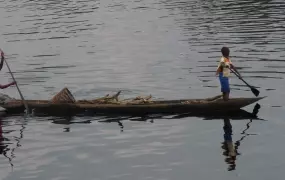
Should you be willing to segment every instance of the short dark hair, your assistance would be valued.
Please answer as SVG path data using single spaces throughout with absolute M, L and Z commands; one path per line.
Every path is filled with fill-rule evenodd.
M 228 57 L 230 53 L 230 51 L 228 47 L 223 47 L 221 50 L 221 52 L 224 57 Z

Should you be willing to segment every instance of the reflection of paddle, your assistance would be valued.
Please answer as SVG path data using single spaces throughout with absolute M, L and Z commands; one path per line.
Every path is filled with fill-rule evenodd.
M 260 92 L 255 88 L 250 85 L 246 82 L 234 71 L 230 68 L 229 69 L 241 80 L 251 89 L 252 93 L 256 96 L 258 96 Z

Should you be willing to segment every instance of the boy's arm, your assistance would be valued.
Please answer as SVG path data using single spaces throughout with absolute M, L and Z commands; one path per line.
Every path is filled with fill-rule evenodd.
M 216 77 L 219 73 L 220 71 L 221 73 L 221 63 L 219 63 L 219 64 L 216 71 Z
M 221 67 L 218 67 L 216 71 L 216 77 L 219 73 L 219 68 Z
M 216 76 L 218 76 L 221 71 L 222 73 L 222 69 L 224 66 L 224 61 L 221 59 L 218 64 L 218 66 L 216 72 Z

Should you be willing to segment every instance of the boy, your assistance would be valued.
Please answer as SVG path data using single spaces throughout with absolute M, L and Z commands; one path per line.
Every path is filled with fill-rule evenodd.
M 219 78 L 221 86 L 221 92 L 223 93 L 223 97 L 224 101 L 228 101 L 229 100 L 230 88 L 229 82 L 230 70 L 231 72 L 230 68 L 235 70 L 236 73 L 240 76 L 240 75 L 235 68 L 230 60 L 229 56 L 230 52 L 229 48 L 225 47 L 224 46 L 221 50 L 222 56 L 220 61 L 216 72 L 216 76 L 219 75 Z

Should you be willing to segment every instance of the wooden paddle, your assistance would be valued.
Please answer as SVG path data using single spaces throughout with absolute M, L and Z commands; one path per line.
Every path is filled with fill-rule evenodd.
M 11 70 L 5 58 L 4 59 L 4 60 L 10 73 L 12 78 L 13 78 L 14 82 L 16 82 L 15 84 L 20 95 L 26 109 L 26 113 L 30 112 L 29 111 L 28 105 L 27 104 L 21 92 L 14 77 L 12 72 L 11 71 Z
M 252 93 L 256 96 L 258 96 L 260 92 L 255 88 L 247 83 L 247 82 L 244 81 L 243 78 L 242 78 L 234 71 L 230 68 L 229 68 L 231 71 L 232 72 L 241 80 L 251 89 Z

